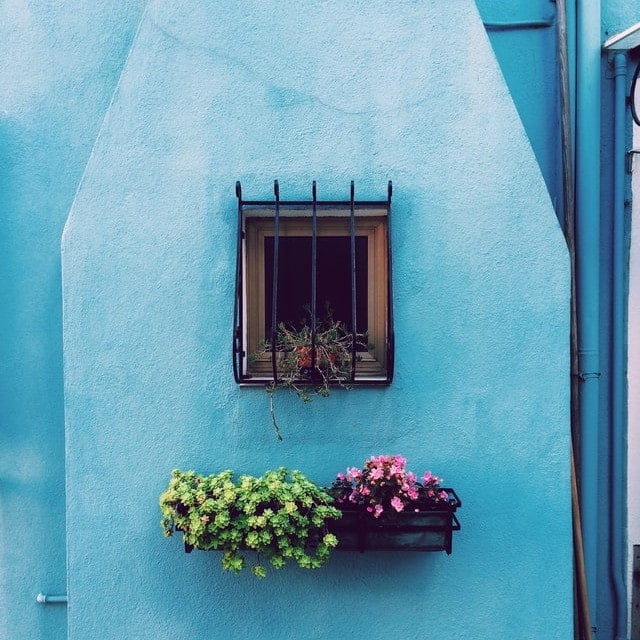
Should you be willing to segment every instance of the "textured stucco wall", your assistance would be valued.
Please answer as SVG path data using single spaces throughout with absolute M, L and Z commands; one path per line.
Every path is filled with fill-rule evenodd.
M 556 3 L 549 0 L 528 0 L 524 2 L 509 0 L 476 0 L 481 17 L 488 26 L 489 38 L 510 92 L 529 138 L 558 216 L 562 220 L 564 216 L 563 209 L 560 134 L 560 120 L 557 67 L 557 39 Z M 544 28 L 500 28 L 500 25 L 519 25 L 532 23 L 548 23 Z
M 63 265 L 70 638 L 336 638 L 348 635 L 413 638 L 570 638 L 572 624 L 570 499 L 568 481 L 568 271 L 561 235 L 541 176 L 472 1 L 412 3 L 401 0 L 299 3 L 252 0 L 241 4 L 224 2 L 150 3 L 71 210 L 63 240 Z M 303 196 L 314 178 L 323 198 L 342 197 L 352 178 L 361 197 L 383 196 L 387 179 L 394 179 L 394 264 L 397 347 L 395 381 L 389 389 L 355 389 L 302 408 L 294 397 L 277 398 L 284 442 L 274 440 L 263 390 L 238 388 L 232 381 L 230 356 L 235 220 L 234 180 L 241 179 L 247 196 L 268 197 L 273 178 L 279 178 L 284 198 Z M 402 452 L 416 471 L 429 466 L 459 490 L 464 503 L 453 555 L 340 554 L 318 573 L 287 569 L 262 580 L 221 574 L 217 554 L 183 554 L 178 540 L 162 539 L 156 502 L 173 467 L 256 472 L 282 464 L 301 469 L 318 482 L 329 482 L 336 471 L 378 452 Z
M 63 3 L 11 0 L 0 3 L 0 310 L 0 560 L 0 637 L 7 640 L 66 639 L 66 611 L 64 606 L 43 607 L 35 601 L 37 592 L 66 594 L 65 555 L 64 446 L 61 283 L 60 278 L 60 242 L 63 226 L 140 15 L 140 2 L 89 3 L 84 0 L 70 0 Z

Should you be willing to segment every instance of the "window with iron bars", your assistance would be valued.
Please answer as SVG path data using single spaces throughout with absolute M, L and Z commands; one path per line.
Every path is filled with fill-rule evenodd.
M 343 343 L 348 345 L 348 354 L 343 350 L 339 376 L 341 384 L 390 384 L 393 377 L 394 342 L 391 273 L 390 228 L 392 186 L 389 181 L 386 200 L 356 201 L 353 181 L 350 188 L 350 199 L 342 201 L 318 201 L 315 180 L 310 200 L 280 200 L 279 184 L 274 181 L 274 200 L 244 200 L 239 182 L 235 185 L 238 204 L 238 225 L 233 347 L 233 370 L 237 383 L 267 383 L 278 379 L 283 346 L 279 338 L 283 329 L 298 336 L 303 334 L 309 340 L 304 355 L 311 384 L 314 370 L 322 364 L 328 326 L 337 326 Z

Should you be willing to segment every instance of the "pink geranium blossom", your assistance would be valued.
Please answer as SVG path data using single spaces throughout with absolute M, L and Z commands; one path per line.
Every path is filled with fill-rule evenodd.
M 426 471 L 422 479 L 423 483 L 426 484 L 438 483 L 441 479 L 431 473 L 431 471 Z
M 353 467 L 347 469 L 346 479 L 350 481 L 358 481 L 362 476 L 362 471 L 357 468 Z
M 380 467 L 376 467 L 370 470 L 370 478 L 373 480 L 377 480 L 382 478 L 384 474 L 383 470 Z
M 440 488 L 441 479 L 430 471 L 426 471 L 418 483 L 416 474 L 406 469 L 406 459 L 400 455 L 380 455 L 372 456 L 366 460 L 362 468 L 350 467 L 345 473 L 339 473 L 332 487 L 332 492 L 339 503 L 349 502 L 362 508 L 378 519 L 385 511 L 391 517 L 410 506 L 411 510 L 417 511 L 441 502 L 447 502 L 449 498 L 446 491 Z

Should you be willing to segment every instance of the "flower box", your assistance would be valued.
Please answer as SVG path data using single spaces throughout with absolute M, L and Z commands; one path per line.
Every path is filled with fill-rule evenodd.
M 462 505 L 453 489 L 442 489 L 449 494 L 449 500 L 438 505 L 432 505 L 412 511 L 404 511 L 385 517 L 376 518 L 370 513 L 360 507 L 347 504 L 337 505 L 343 514 L 339 520 L 328 522 L 328 530 L 338 538 L 337 550 L 356 550 L 362 552 L 366 550 L 429 551 L 444 551 L 449 555 L 452 550 L 452 532 L 460 529 L 460 524 L 455 515 L 456 509 Z
M 193 549 L 222 551 L 222 569 L 239 573 L 245 566 L 244 552 L 256 552 L 258 560 L 265 557 L 276 570 L 291 560 L 303 568 L 317 568 L 326 562 L 332 549 L 347 550 L 443 551 L 452 553 L 452 532 L 461 529 L 455 513 L 461 502 L 453 489 L 442 488 L 442 479 L 427 470 L 419 482 L 415 473 L 406 470 L 406 459 L 400 455 L 380 455 L 366 459 L 362 469 L 351 467 L 344 473 L 339 473 L 331 486 L 323 489 L 298 472 L 280 468 L 257 477 L 242 475 L 236 480 L 230 469 L 207 477 L 191 471 L 174 470 L 168 488 L 160 497 L 163 532 L 170 537 L 175 531 L 182 532 L 185 552 L 190 553 Z M 267 574 L 265 563 L 252 565 L 253 574 L 261 578 Z

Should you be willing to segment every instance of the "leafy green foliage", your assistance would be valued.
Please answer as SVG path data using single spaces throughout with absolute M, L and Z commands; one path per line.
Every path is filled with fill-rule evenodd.
M 263 358 L 275 350 L 278 357 L 278 378 L 267 384 L 266 389 L 270 396 L 270 411 L 276 436 L 281 440 L 280 430 L 275 417 L 273 402 L 273 393 L 280 388 L 288 389 L 295 392 L 304 403 L 311 402 L 313 394 L 325 398 L 330 395 L 330 386 L 334 385 L 349 390 L 352 368 L 354 342 L 356 348 L 373 349 L 372 345 L 368 344 L 366 334 L 352 334 L 343 323 L 333 319 L 331 310 L 327 307 L 325 319 L 317 322 L 314 340 L 309 325 L 305 324 L 299 329 L 290 328 L 283 323 L 278 324 L 274 345 L 269 341 L 262 341 L 259 346 L 261 351 L 250 356 L 252 360 Z M 361 357 L 356 351 L 356 359 L 360 361 Z
M 316 328 L 315 341 L 312 341 L 312 330 L 307 324 L 298 329 L 289 328 L 283 323 L 279 323 L 276 335 L 275 351 L 279 354 L 278 365 L 278 380 L 272 383 L 272 387 L 282 387 L 292 389 L 305 402 L 310 402 L 312 393 L 327 398 L 331 383 L 348 389 L 347 382 L 351 375 L 351 370 L 354 336 L 342 322 L 333 320 L 329 315 L 326 320 L 319 322 Z M 270 341 L 263 341 L 260 346 L 262 356 L 271 352 L 272 347 Z M 355 335 L 356 346 L 368 348 L 365 335 Z M 312 343 L 315 347 L 315 361 L 312 349 Z
M 289 559 L 304 568 L 317 568 L 324 564 L 338 541 L 334 535 L 327 532 L 326 521 L 341 518 L 341 512 L 331 505 L 332 497 L 298 471 L 281 468 L 276 471 L 268 471 L 261 477 L 242 475 L 234 482 L 233 472 L 228 470 L 206 477 L 191 471 L 174 470 L 167 490 L 160 497 L 163 530 L 166 536 L 171 536 L 175 530 L 182 531 L 185 544 L 198 549 L 222 551 L 222 569 L 239 573 L 245 566 L 244 551 L 254 551 L 263 556 L 276 569 L 283 567 Z M 261 578 L 267 574 L 266 567 L 259 562 L 252 566 L 252 573 Z

